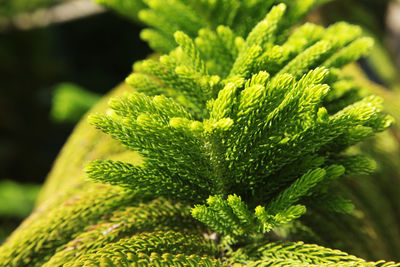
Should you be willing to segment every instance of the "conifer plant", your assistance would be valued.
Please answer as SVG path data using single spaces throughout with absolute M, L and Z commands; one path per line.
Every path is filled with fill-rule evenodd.
M 88 177 L 98 183 L 86 182 L 62 189 L 61 196 L 48 198 L 31 217 L 0 249 L 0 265 L 59 266 L 311 266 L 331 265 L 352 266 L 400 266 L 392 262 L 369 262 L 341 251 L 302 241 L 319 240 L 301 218 L 303 214 L 321 211 L 335 213 L 339 216 L 353 212 L 354 206 L 334 189 L 343 176 L 368 173 L 374 170 L 374 162 L 350 148 L 366 138 L 386 129 L 392 124 L 392 118 L 382 112 L 382 100 L 370 94 L 342 71 L 342 67 L 366 55 L 373 44 L 371 38 L 363 37 L 360 27 L 340 22 L 326 28 L 311 23 L 297 24 L 308 10 L 324 1 L 260 1 L 218 0 L 214 1 L 148 0 L 141 4 L 146 7 L 137 16 L 150 26 L 141 35 L 160 56 L 135 63 L 133 73 L 125 80 L 132 88 L 111 98 L 106 113 L 102 111 L 89 115 L 89 123 L 122 144 L 121 150 L 128 155 L 127 160 L 113 160 L 106 156 L 88 163 L 84 169 Z M 124 1 L 101 1 L 119 10 Z M 106 146 L 107 142 L 97 142 L 95 146 Z M 299 239 L 306 234 L 310 235 L 304 240 Z

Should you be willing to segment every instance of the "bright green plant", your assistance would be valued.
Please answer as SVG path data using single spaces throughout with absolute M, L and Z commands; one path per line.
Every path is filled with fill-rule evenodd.
M 157 96 L 151 97 L 138 93 L 109 101 L 114 113 L 107 116 L 90 116 L 90 122 L 132 150 L 139 151 L 145 160 L 142 166 L 106 161 L 93 162 L 87 169 L 90 177 L 101 181 L 197 204 L 208 198 L 208 206 L 200 205 L 192 210 L 193 216 L 225 236 L 238 237 L 259 231 L 266 232 L 281 224 L 300 217 L 306 210 L 298 201 L 306 196 L 310 203 L 318 199 L 319 204 L 340 211 L 351 211 L 351 204 L 329 190 L 328 184 L 347 172 L 363 172 L 371 170 L 371 162 L 345 154 L 346 148 L 391 125 L 391 118 L 382 114 L 380 100 L 372 96 L 359 99 L 352 94 L 346 97 L 342 83 L 346 83 L 346 90 L 354 90 L 355 86 L 335 73 L 336 69 L 364 54 L 372 44 L 370 39 L 360 37 L 361 29 L 342 23 L 336 24 L 327 29 L 311 24 L 305 24 L 288 37 L 282 19 L 286 6 L 282 4 L 274 7 L 262 21 L 244 39 L 225 26 L 218 27 L 216 31 L 202 30 L 194 41 L 182 32 L 174 33 L 179 47 L 158 61 L 148 60 L 136 64 L 134 73 L 126 81 L 149 96 L 163 93 L 172 97 Z M 343 102 L 353 104 L 343 108 Z M 256 208 L 253 214 L 249 209 Z
M 45 216 L 35 216 L 0 249 L 0 260 L 4 265 L 59 266 L 116 266 L 145 265 L 158 266 L 181 265 L 204 266 L 236 265 L 263 266 L 315 266 L 326 265 L 371 266 L 399 266 L 385 261 L 370 263 L 340 251 L 294 241 L 302 235 L 292 236 L 288 233 L 308 233 L 310 239 L 314 233 L 298 220 L 305 212 L 320 210 L 340 216 L 353 210 L 353 205 L 337 193 L 334 186 L 342 176 L 369 173 L 374 169 L 374 162 L 352 151 L 351 147 L 368 137 L 389 127 L 393 119 L 382 112 L 381 98 L 367 94 L 358 83 L 341 71 L 342 67 L 366 54 L 372 46 L 371 39 L 363 37 L 359 27 L 343 23 L 337 23 L 327 28 L 309 23 L 291 29 L 309 9 L 322 1 L 163 1 L 143 1 L 149 7 L 139 12 L 139 17 L 154 28 L 144 30 L 142 35 L 162 56 L 136 63 L 132 74 L 125 81 L 135 89 L 110 99 L 107 114 L 98 113 L 89 117 L 90 123 L 124 145 L 116 157 L 116 143 L 95 141 L 95 146 L 103 146 L 102 159 L 89 162 L 85 170 L 90 178 L 114 186 L 86 183 L 64 190 L 65 195 L 50 199 L 43 204 Z M 100 149 L 93 146 L 86 159 Z M 122 2 L 108 1 L 118 9 Z M 103 154 L 115 155 L 113 160 Z M 72 157 L 81 156 L 79 150 Z

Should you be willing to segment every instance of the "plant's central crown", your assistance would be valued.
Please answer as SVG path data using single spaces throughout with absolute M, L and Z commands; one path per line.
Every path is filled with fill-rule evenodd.
M 374 96 L 363 97 L 356 83 L 341 73 L 340 68 L 364 55 L 372 45 L 372 40 L 361 36 L 361 28 L 340 22 L 327 28 L 307 23 L 290 32 L 285 14 L 286 6 L 281 4 L 274 7 L 245 37 L 225 26 L 218 26 L 215 31 L 203 28 L 194 40 L 180 30 L 174 34 L 178 47 L 158 60 L 145 60 L 134 65 L 134 73 L 125 80 L 138 91 L 110 101 L 111 115 L 91 115 L 90 122 L 119 141 L 130 150 L 139 151 L 145 162 L 139 166 L 121 162 L 107 161 L 92 162 L 87 168 L 88 175 L 93 179 L 130 188 L 142 192 L 187 201 L 193 204 L 202 204 L 207 199 L 208 206 L 198 205 L 193 210 L 193 216 L 219 232 L 236 238 L 257 231 L 264 232 L 300 216 L 306 211 L 305 206 L 317 205 L 342 212 L 351 211 L 351 203 L 330 191 L 328 184 L 346 173 L 370 171 L 373 163 L 360 156 L 350 156 L 345 153 L 346 148 L 391 125 L 391 118 L 381 113 L 381 100 Z

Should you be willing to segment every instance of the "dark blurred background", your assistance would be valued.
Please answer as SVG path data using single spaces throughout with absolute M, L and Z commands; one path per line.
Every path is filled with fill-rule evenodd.
M 144 58 L 150 51 L 147 46 L 139 38 L 140 27 L 111 13 L 105 13 L 70 22 L 55 25 L 44 28 L 21 31 L 0 32 L 0 177 L 23 182 L 42 183 L 60 149 L 73 128 L 73 123 L 61 124 L 53 122 L 49 115 L 53 90 L 58 83 L 68 81 L 79 85 L 93 92 L 104 94 L 123 80 L 130 72 L 133 61 Z

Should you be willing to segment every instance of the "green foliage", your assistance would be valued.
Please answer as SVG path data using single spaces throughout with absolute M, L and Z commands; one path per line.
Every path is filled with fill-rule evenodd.
M 51 114 L 52 119 L 58 122 L 77 122 L 93 105 L 99 101 L 100 97 L 99 95 L 90 92 L 74 84 L 68 83 L 63 83 L 56 86 L 54 93 L 53 100 L 53 104 Z
M 305 244 L 302 242 L 291 243 L 291 242 L 272 242 L 266 245 L 252 245 L 236 251 L 231 255 L 232 262 L 237 263 L 232 266 L 317 266 L 382 266 L 393 267 L 400 265 L 392 262 L 366 262 L 363 260 L 338 250 L 330 249 L 315 245 Z
M 155 257 L 150 253 L 157 254 L 169 253 L 174 254 L 181 254 L 182 258 L 195 254 L 204 257 L 208 256 L 210 261 L 214 262 L 211 256 L 215 255 L 216 250 L 213 244 L 196 234 L 202 229 L 197 228 L 190 216 L 188 208 L 177 203 L 171 203 L 163 199 L 157 199 L 150 202 L 123 208 L 114 212 L 110 218 L 105 218 L 84 232 L 78 235 L 55 254 L 44 266 L 78 266 L 82 263 L 96 263 L 100 262 L 99 258 L 110 258 L 109 261 L 121 264 L 124 260 L 133 263 L 137 261 L 146 261 L 143 257 L 147 254 L 147 258 Z
M 144 233 L 127 238 L 118 240 L 116 243 L 109 244 L 96 250 L 91 251 L 76 260 L 76 262 L 65 266 L 81 266 L 80 262 L 87 264 L 103 262 L 113 264 L 110 266 L 131 266 L 132 263 L 143 264 L 147 264 L 153 262 L 154 266 L 175 262 L 182 264 L 186 262 L 194 264 L 207 264 L 212 267 L 216 261 L 207 257 L 215 254 L 215 248 L 209 241 L 205 241 L 204 238 L 197 235 L 190 235 L 172 231 L 161 231 L 163 232 Z M 211 244 L 206 245 L 207 242 Z
M 162 52 L 168 52 L 175 48 L 176 44 L 173 36 L 176 31 L 183 31 L 191 37 L 196 37 L 200 29 L 205 28 L 216 30 L 218 26 L 223 25 L 228 26 L 241 36 L 247 36 L 252 29 L 265 15 L 273 5 L 284 2 L 288 7 L 287 16 L 282 26 L 286 28 L 298 22 L 310 9 L 330 0 L 265 0 L 215 0 L 205 0 L 195 1 L 173 0 L 95 0 L 98 2 L 107 6 L 124 15 L 135 18 L 138 16 L 141 21 L 152 28 L 143 30 L 141 34 L 142 39 L 146 40 L 154 50 Z M 274 19 L 280 19 L 279 16 Z
M 204 223 L 223 235 L 229 243 L 241 241 L 258 232 L 265 233 L 280 225 L 291 221 L 298 218 L 306 212 L 304 205 L 294 205 L 275 213 L 270 211 L 270 206 L 266 209 L 260 206 L 257 206 L 254 213 L 251 213 L 246 204 L 237 195 L 230 195 L 226 201 L 220 197 L 216 196 L 209 197 L 207 201 L 208 207 L 201 205 L 195 206 L 192 210 L 193 217 Z
M 68 197 L 48 203 L 30 217 L 24 223 L 24 230 L 14 233 L 11 237 L 0 249 L 0 266 L 82 266 L 79 264 L 99 264 L 104 259 L 109 262 L 126 262 L 127 255 L 131 264 L 157 258 L 161 262 L 175 261 L 187 258 L 187 262 L 205 262 L 214 263 L 217 251 L 214 243 L 200 235 L 205 230 L 198 225 L 190 215 L 190 210 L 187 206 L 163 199 L 145 200 L 132 193 L 117 187 L 86 183 L 77 190 L 70 190 Z M 134 250 L 141 247 L 141 251 L 135 254 Z M 127 249 L 132 252 L 128 256 Z
M 199 204 L 208 198 L 208 206 L 197 205 L 192 212 L 195 217 L 220 233 L 234 238 L 259 232 L 264 233 L 305 213 L 305 206 L 315 198 L 327 209 L 343 212 L 352 210 L 351 204 L 331 191 L 328 185 L 343 175 L 346 169 L 341 165 L 348 147 L 390 126 L 392 119 L 382 113 L 381 100 L 374 96 L 348 95 L 334 92 L 344 77 L 339 68 L 365 54 L 371 46 L 371 39 L 361 37 L 360 28 L 344 23 L 337 23 L 326 29 L 308 23 L 296 29 L 291 35 L 287 35 L 291 13 L 284 17 L 286 5 L 276 5 L 247 35 L 221 25 L 216 30 L 202 29 L 194 40 L 180 30 L 173 35 L 179 46 L 167 55 L 161 56 L 159 60 L 147 60 L 134 64 L 135 73 L 126 80 L 139 91 L 110 101 L 111 110 L 108 115 L 92 115 L 88 121 L 110 135 L 131 150 L 138 151 L 145 159 L 141 166 L 115 161 L 96 161 L 89 164 L 86 170 L 90 177 L 96 180 L 122 186 L 147 194 L 165 196 L 194 204 Z M 349 170 L 361 172 L 370 171 L 369 165 L 355 163 L 346 165 Z M 343 107 L 333 102 L 340 99 L 352 104 Z M 347 90 L 355 90 L 351 80 L 347 79 Z M 152 0 L 156 8 L 170 9 Z M 324 107 L 324 100 L 329 104 L 329 110 Z
M 108 113 L 89 116 L 90 123 L 121 143 L 128 151 L 122 150 L 126 157 L 113 155 L 106 145 L 98 159 L 87 164 L 86 172 L 91 179 L 118 186 L 81 183 L 79 173 L 72 172 L 70 190 L 44 204 L 0 249 L 0 266 L 130 266 L 134 265 L 153 266 L 184 265 L 195 266 L 259 266 L 284 265 L 319 266 L 323 265 L 380 266 L 399 266 L 389 262 L 370 263 L 343 252 L 301 242 L 293 242 L 285 232 L 303 231 L 311 237 L 316 234 L 297 219 L 308 211 L 304 217 L 315 215 L 319 211 L 335 216 L 352 211 L 354 205 L 337 193 L 335 186 L 343 175 L 365 174 L 372 171 L 374 163 L 365 156 L 354 154 L 351 147 L 368 137 L 389 127 L 393 119 L 383 113 L 381 98 L 374 96 L 366 96 L 358 84 L 340 70 L 344 65 L 365 55 L 372 46 L 371 39 L 362 37 L 360 28 L 346 23 L 336 23 L 327 28 L 308 23 L 292 28 L 309 9 L 325 1 L 194 0 L 186 1 L 181 0 L 111 1 L 104 0 L 103 3 L 125 12 L 146 6 L 139 14 L 140 19 L 152 27 L 143 31 L 142 36 L 159 52 L 167 52 L 159 58 L 141 61 L 134 65 L 134 72 L 125 81 L 137 90 L 110 99 Z M 87 161 L 103 139 L 93 134 L 93 145 L 83 157 Z M 84 143 L 74 139 L 78 146 Z
M 8 242 L 2 246 L 2 250 L 9 252 L 0 254 L 0 262 L 2 266 L 21 266 L 25 265 L 36 266 L 40 266 L 47 261 L 54 252 L 58 245 L 62 245 L 64 241 L 69 239 L 78 233 L 89 224 L 94 222 L 117 207 L 122 207 L 132 202 L 135 198 L 135 194 L 123 192 L 117 188 L 109 191 L 105 186 L 101 187 L 90 188 L 89 190 L 78 192 L 78 194 L 61 203 L 49 214 L 40 218 L 32 218 L 24 224 L 27 226 L 24 230 L 17 233 L 13 240 Z M 92 209 L 94 203 L 98 203 L 101 202 L 101 206 L 97 206 L 95 210 Z M 18 237 L 24 239 L 24 242 L 18 242 Z M 81 195 L 86 195 L 90 197 L 82 198 Z M 40 239 L 40 243 L 35 242 Z

